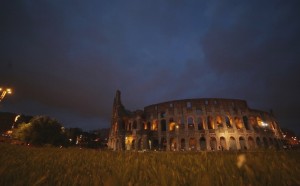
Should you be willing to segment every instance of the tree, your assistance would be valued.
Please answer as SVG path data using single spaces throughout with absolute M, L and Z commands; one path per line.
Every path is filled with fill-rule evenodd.
M 66 143 L 66 138 L 64 134 L 62 125 L 57 121 L 47 116 L 36 116 L 31 119 L 29 123 L 23 123 L 18 127 L 14 133 L 15 134 L 14 136 L 18 139 L 34 145 L 39 145 L 50 144 L 55 146 L 62 145 Z

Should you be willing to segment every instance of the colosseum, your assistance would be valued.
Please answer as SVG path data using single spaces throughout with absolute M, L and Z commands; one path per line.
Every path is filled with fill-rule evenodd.
M 267 112 L 249 108 L 246 101 L 237 99 L 204 98 L 198 99 L 189 99 L 170 101 L 147 106 L 142 110 L 130 111 L 126 110 L 121 101 L 121 92 L 117 91 L 114 99 L 111 126 L 108 143 L 109 148 L 115 150 L 153 150 L 176 151 L 205 151 L 228 150 L 250 150 L 260 148 L 282 148 L 283 140 L 280 128 L 272 112 Z

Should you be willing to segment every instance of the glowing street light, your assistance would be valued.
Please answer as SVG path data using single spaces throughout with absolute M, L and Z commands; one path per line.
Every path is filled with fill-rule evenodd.
M 12 89 L 10 88 L 4 88 L 0 87 L 0 95 L 1 93 L 0 99 L 0 103 L 2 101 L 7 94 L 12 94 Z
M 265 127 L 269 126 L 268 125 L 268 123 L 262 122 L 262 126 Z

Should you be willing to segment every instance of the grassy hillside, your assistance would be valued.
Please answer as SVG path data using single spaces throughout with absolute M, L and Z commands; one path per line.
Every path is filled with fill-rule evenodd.
M 68 148 L 70 149 L 48 148 L 35 148 L 23 146 L 17 146 L 0 143 L 0 185 L 106 185 L 300 185 L 300 152 L 293 151 L 289 152 L 277 152 L 273 151 L 240 153 L 232 152 L 206 152 L 191 153 L 151 152 L 140 153 L 138 152 L 115 152 Z

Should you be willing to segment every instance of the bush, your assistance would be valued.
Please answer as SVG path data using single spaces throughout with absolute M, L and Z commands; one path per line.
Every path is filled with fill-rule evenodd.
M 37 116 L 33 118 L 32 118 L 29 123 L 24 123 L 20 124 L 18 128 L 14 131 L 14 137 L 27 143 L 40 146 L 40 145 L 49 144 L 56 146 L 62 145 L 66 143 L 66 138 L 63 133 L 62 129 L 62 125 L 57 121 L 46 116 Z

